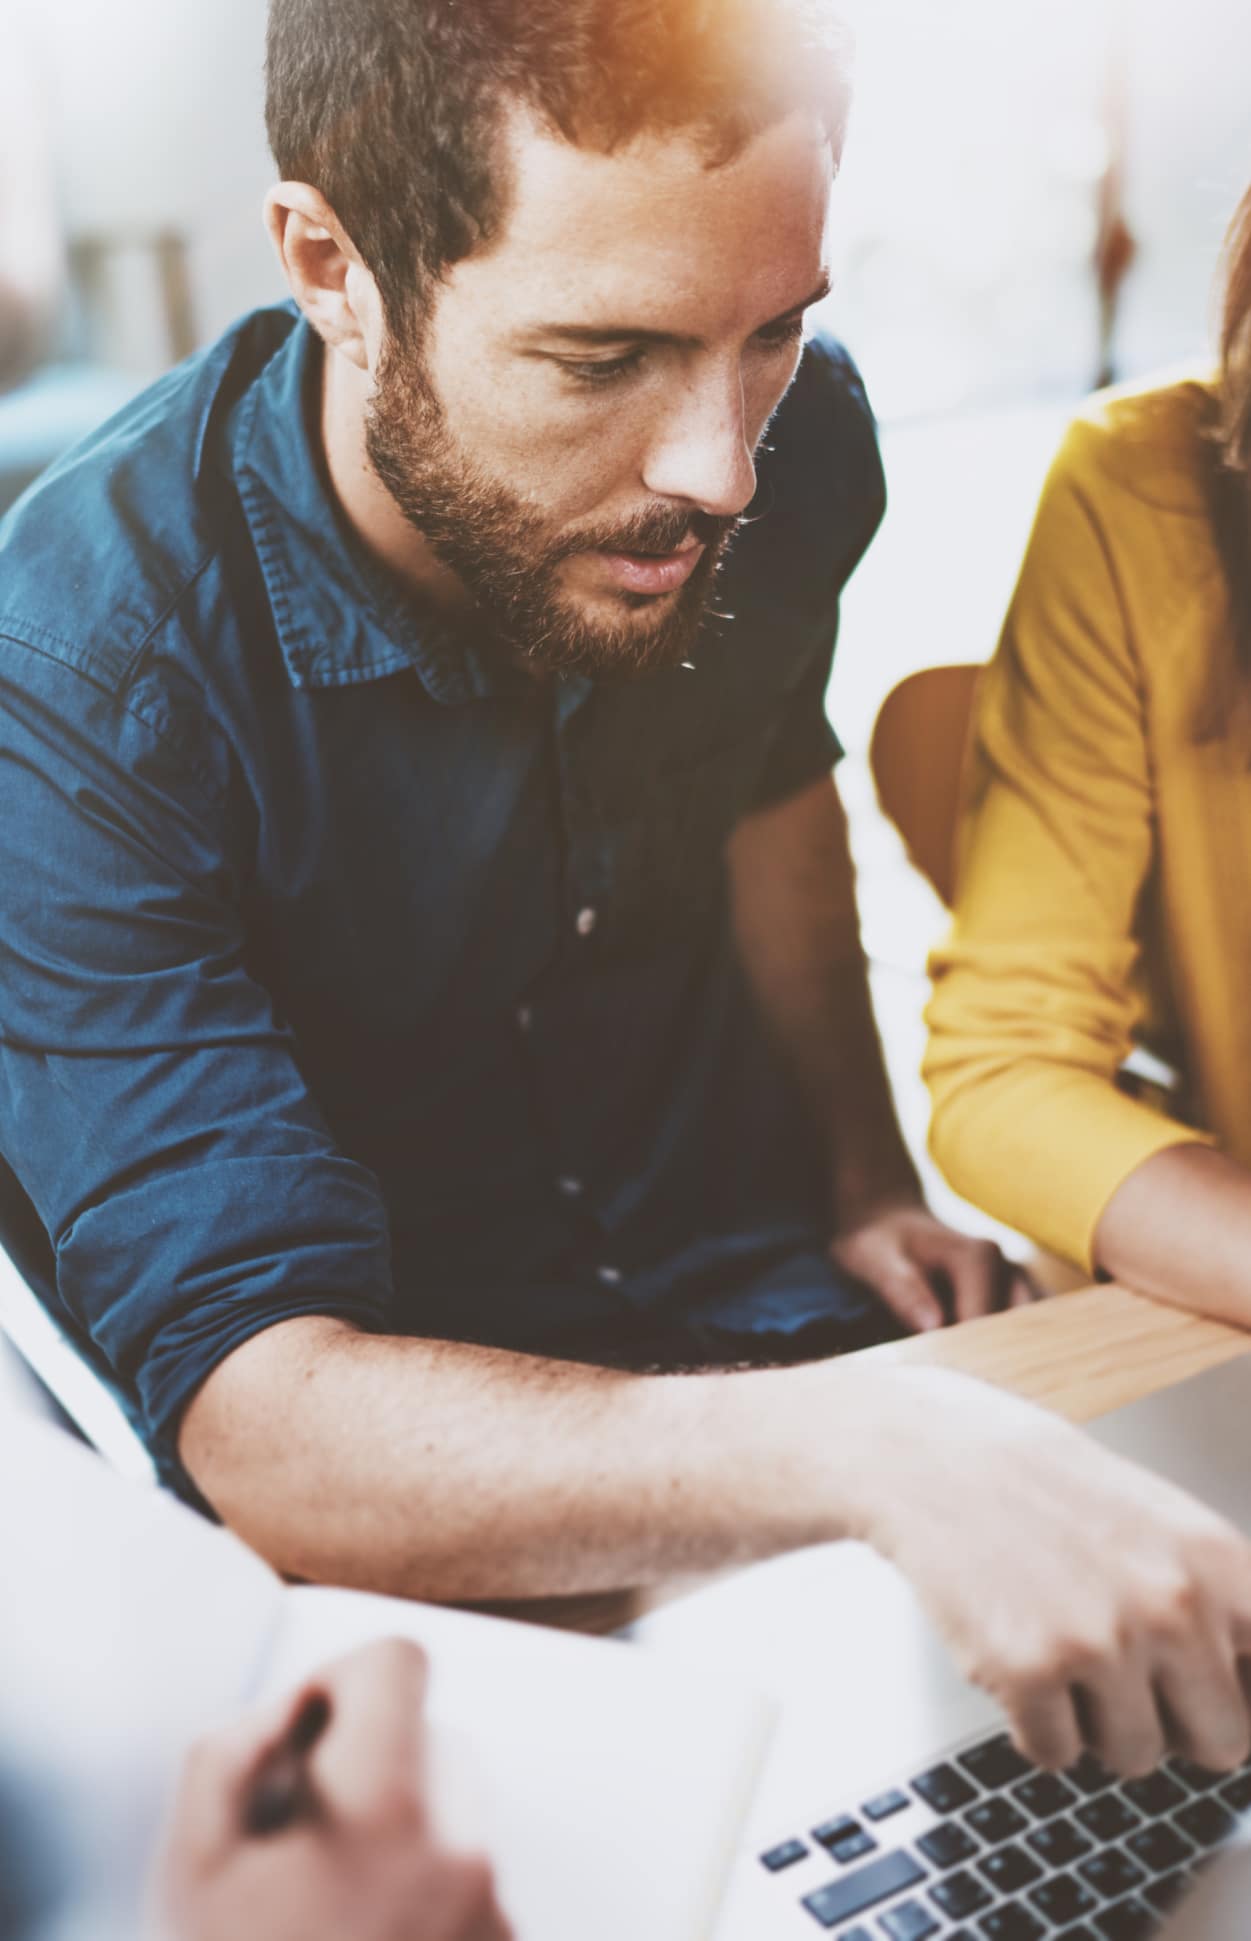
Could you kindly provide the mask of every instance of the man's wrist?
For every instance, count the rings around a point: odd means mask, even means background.
[[[846,1539],[866,1541],[882,1549],[892,1501],[898,1495],[916,1427],[915,1371],[888,1365],[860,1365],[855,1356],[782,1369],[713,1377],[720,1386],[716,1407],[722,1439],[716,1469],[735,1478],[735,1496],[756,1555]],[[924,1375],[943,1383],[944,1371],[926,1370]]]
[[[908,1156],[901,1152],[880,1165],[847,1167],[839,1166],[832,1192],[833,1231],[836,1237],[896,1209],[924,1205],[924,1197],[919,1178]]]

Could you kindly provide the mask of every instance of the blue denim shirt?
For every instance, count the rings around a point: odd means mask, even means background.
[[[690,670],[600,686],[576,676],[541,686],[399,598],[342,529],[315,439],[318,342],[288,305],[258,313],[151,389],[42,480],[0,526],[0,1147],[11,1168],[5,1238],[57,1316],[122,1393],[169,1476],[180,1413],[211,1368],[254,1332],[295,1314],[336,1314],[367,1327],[552,1351],[708,1297],[734,1325],[798,1324],[825,1299],[787,1277],[766,1296],[752,1294],[761,1261],[821,1242],[827,1181],[792,1086],[765,1042],[736,966],[727,917],[722,849],[737,819],[827,772],[839,752],[823,712],[841,589],[880,520],[884,495],[872,421],[856,371],[838,347],[812,344],[770,433],[753,520],[738,538]]]

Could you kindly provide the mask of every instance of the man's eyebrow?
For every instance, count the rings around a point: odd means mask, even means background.
[[[696,347],[699,340],[680,334],[624,324],[609,326],[586,326],[561,323],[539,323],[525,328],[526,339],[557,339],[570,343],[591,346],[626,342],[662,344],[683,347]],[[829,295],[832,287],[830,276],[825,274],[815,289],[807,296],[758,328],[757,334],[790,322]]]

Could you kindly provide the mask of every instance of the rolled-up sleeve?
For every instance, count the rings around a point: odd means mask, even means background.
[[[789,697],[771,742],[766,768],[753,800],[752,809],[761,809],[783,802],[830,773],[845,752],[826,714],[826,694],[832,674],[833,637],[829,644],[813,656],[793,694]]]
[[[301,1076],[297,1047],[267,992],[250,973],[245,938],[248,844],[238,824],[239,808],[195,751],[179,744],[176,713],[159,693],[115,693],[31,644],[0,638],[0,1148],[38,1211],[56,1256],[56,1295],[72,1328],[89,1336],[132,1406],[163,1470],[174,1464],[181,1412],[210,1371],[250,1335],[300,1313],[335,1314],[371,1328],[384,1319],[390,1294],[388,1233],[382,1197],[372,1174],[341,1155]]]

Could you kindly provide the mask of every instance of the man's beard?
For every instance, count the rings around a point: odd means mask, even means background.
[[[705,615],[717,571],[740,521],[661,504],[622,525],[557,533],[519,497],[478,471],[454,439],[441,404],[426,378],[418,344],[397,344],[383,357],[366,426],[366,450],[376,473],[407,520],[420,532],[441,562],[455,572],[475,603],[476,618],[505,654],[539,674],[576,671],[594,677],[639,675],[679,664],[689,657]],[[668,554],[690,539],[703,543],[704,551],[684,585],[670,596],[618,594],[624,618],[618,623],[590,618],[559,585],[559,567],[581,552]]]

